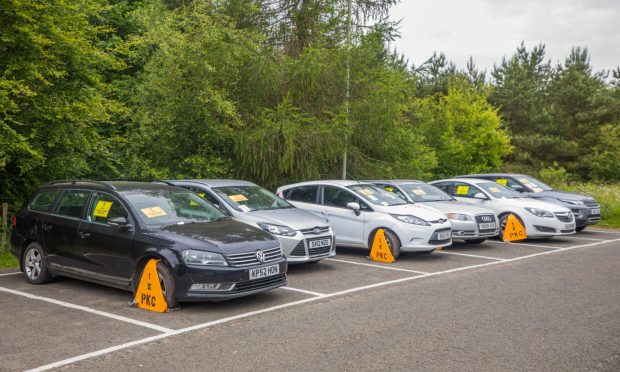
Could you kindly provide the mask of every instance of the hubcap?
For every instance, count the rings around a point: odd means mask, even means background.
[[[32,249],[26,254],[24,265],[26,274],[28,278],[32,280],[36,280],[40,276],[41,272],[42,257],[40,253],[37,249]]]

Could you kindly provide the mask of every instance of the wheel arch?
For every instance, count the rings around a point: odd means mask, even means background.
[[[367,247],[369,250],[372,246],[372,243],[374,239],[376,233],[379,229],[383,229],[388,231],[392,233],[398,240],[399,245],[402,246],[402,242],[400,238],[397,233],[393,230],[387,227],[381,226],[379,226],[372,229],[367,238]]]
[[[176,256],[173,252],[165,251],[147,251],[135,261],[135,263],[132,278],[132,286],[135,291],[140,281],[142,271],[148,262],[152,259],[158,259],[162,262],[172,270],[175,271],[178,263]]]

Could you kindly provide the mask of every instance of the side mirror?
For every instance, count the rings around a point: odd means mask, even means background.
[[[348,204],[347,202],[347,207],[355,212],[355,214],[359,216],[360,214],[361,207],[359,203],[355,202],[349,202]]]
[[[476,199],[487,200],[488,198],[487,196],[480,192],[476,193],[473,197]]]
[[[130,226],[128,223],[127,219],[124,217],[116,217],[107,221],[108,224],[117,228],[124,231],[125,230],[129,230]]]
[[[519,185],[512,185],[510,188],[515,191],[521,193],[523,193],[525,190],[523,186]]]

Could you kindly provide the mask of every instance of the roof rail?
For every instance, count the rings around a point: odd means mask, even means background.
[[[136,182],[140,182],[155,183],[157,182],[165,184],[170,186],[174,186],[177,187],[172,183],[164,180],[154,179],[150,179],[130,178],[116,178],[114,179],[109,180],[112,181],[121,181]]]
[[[95,184],[103,186],[107,189],[112,190],[116,190],[116,189],[113,185],[109,183],[104,181],[88,180],[55,180],[57,181],[52,181],[47,184],[50,185],[61,184],[65,183],[74,184],[74,185],[80,183],[88,183]]]

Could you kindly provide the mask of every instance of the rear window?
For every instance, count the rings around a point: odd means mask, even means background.
[[[290,200],[309,203],[316,203],[317,199],[318,190],[318,186],[303,186],[292,189],[288,192],[288,196],[285,198]]]
[[[55,198],[58,193],[58,190],[53,190],[47,191],[42,192],[35,196],[29,207],[30,210],[40,211],[44,212],[48,212]]]

